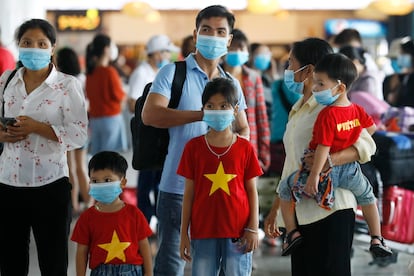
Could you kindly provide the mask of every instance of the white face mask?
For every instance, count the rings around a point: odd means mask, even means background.
[[[110,57],[111,61],[115,61],[117,58],[119,54],[119,51],[117,45],[113,42],[111,40],[110,49],[110,55],[111,55]]]

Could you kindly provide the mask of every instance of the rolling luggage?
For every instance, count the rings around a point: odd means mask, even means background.
[[[386,239],[407,244],[414,244],[414,191],[397,186],[384,187],[383,200],[383,209],[382,211],[383,217],[381,229],[383,237]]]
[[[396,185],[406,182],[413,181],[414,179],[414,133],[400,133],[381,131],[374,132],[373,138],[377,146],[377,153],[372,158],[373,163],[380,173],[385,187],[389,184]]]

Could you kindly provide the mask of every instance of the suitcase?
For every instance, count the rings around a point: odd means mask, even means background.
[[[414,156],[414,133],[398,133],[392,132],[378,131],[374,133],[373,138],[377,146],[377,153],[372,158],[372,162],[379,171],[385,187],[387,184],[398,185],[401,183],[412,181],[414,178]]]
[[[383,208],[382,212],[383,216],[382,225],[381,227],[383,238],[402,243],[409,244],[414,243],[414,191],[409,190],[398,186],[391,186],[387,187],[384,187],[383,200]]]

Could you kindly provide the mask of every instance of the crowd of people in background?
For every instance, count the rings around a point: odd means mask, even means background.
[[[236,18],[225,7],[214,4],[197,13],[193,33],[183,38],[179,48],[164,34],[154,34],[145,45],[145,59],[129,72],[114,64],[120,56],[114,41],[106,34],[96,34],[85,50],[85,68],[81,67],[80,54],[69,47],[58,48],[55,30],[46,20],[34,19],[24,22],[18,29],[16,40],[19,50],[18,64],[10,52],[0,44],[0,90],[2,101],[2,117],[16,117],[17,121],[0,129],[0,141],[5,145],[0,160],[0,205],[3,211],[0,219],[10,226],[0,228],[0,271],[2,275],[26,275],[28,267],[27,252],[30,228],[34,233],[38,250],[40,270],[45,273],[64,275],[67,268],[67,245],[71,216],[80,217],[72,239],[78,243],[77,270],[85,274],[88,261],[95,274],[134,270],[133,275],[183,275],[186,261],[193,261],[193,275],[201,275],[200,271],[206,270],[227,275],[249,275],[252,270],[252,251],[257,248],[259,223],[270,240],[282,236],[281,225],[279,187],[274,187],[277,192],[273,203],[259,221],[257,205],[256,177],[276,177],[283,180],[299,168],[297,164],[313,165],[314,154],[302,156],[311,139],[313,126],[323,106],[315,96],[317,81],[314,77],[321,60],[336,52],[349,59],[358,77],[343,89],[349,100],[362,106],[381,130],[397,130],[384,116],[391,107],[414,107],[414,43],[411,37],[399,38],[397,50],[388,55],[395,73],[385,75],[365,46],[357,29],[345,29],[329,40],[310,38],[282,46],[285,53],[276,58],[272,52],[272,45],[251,42],[243,31],[234,27]],[[304,198],[298,203],[289,228],[291,232],[283,248],[291,255],[292,275],[350,275],[350,259],[353,234],[355,198],[345,184],[335,188],[335,205],[328,211],[322,210],[314,201]],[[128,140],[129,132],[124,110],[133,115],[136,101],[148,82],[153,82],[142,114],[145,124],[169,129],[170,139],[169,149],[163,170],[140,170],[137,179],[128,179],[137,185],[138,211],[118,198],[126,184],[126,161],[119,155],[129,150]],[[375,150],[374,142],[368,133],[362,132],[348,147],[330,155],[332,164],[343,165],[367,162]],[[208,200],[217,190],[228,195],[237,194],[237,199],[221,198],[231,216],[238,212],[231,207],[237,202],[241,206],[240,221],[229,220],[230,227],[214,234],[214,220],[194,218],[190,215],[216,216],[223,221],[220,210],[208,209]],[[173,56],[187,63],[186,79],[178,109],[172,110],[168,106],[175,67]],[[120,242],[119,237],[131,238],[134,250],[138,252],[116,257],[124,262],[107,260],[95,247],[112,250],[101,244],[109,234],[109,242]],[[112,220],[110,213],[117,213],[116,221],[121,221],[120,209],[135,222],[125,225],[129,232],[125,235],[114,222],[105,233],[91,229],[105,228],[105,220]],[[152,232],[157,236],[158,250],[152,265],[148,240]],[[198,185],[207,179],[218,186],[207,196],[197,194],[204,192]],[[378,230],[373,241],[375,249],[387,250]],[[238,191],[226,190],[225,186],[237,176]],[[193,156],[213,153],[210,164]],[[226,177],[226,185],[215,183],[216,174]],[[250,153],[241,159],[233,151],[238,149]],[[152,231],[148,226],[154,217],[158,224]],[[235,174],[226,174],[228,167],[237,168]],[[227,118],[223,125],[217,126],[218,118]],[[17,199],[24,203],[18,209],[13,202]],[[222,249],[212,256],[212,248]],[[132,267],[122,267],[126,259]],[[211,238],[213,242],[203,243],[205,238]],[[109,262],[111,266],[100,265]]]

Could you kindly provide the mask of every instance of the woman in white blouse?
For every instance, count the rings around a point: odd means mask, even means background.
[[[0,229],[0,272],[1,276],[14,275],[28,275],[30,230],[33,232],[37,248],[39,264],[42,275],[66,275],[68,260],[68,237],[71,218],[71,185],[68,180],[68,170],[66,152],[84,145],[87,138],[87,116],[85,102],[80,82],[74,77],[58,72],[50,60],[55,50],[56,34],[54,29],[47,21],[40,19],[32,19],[23,23],[15,33],[19,49],[19,60],[24,66],[18,70],[5,89],[5,84],[11,72],[7,71],[0,77],[0,97],[2,101],[1,110],[5,117],[12,117],[16,119],[16,123],[0,129],[0,142],[4,142],[4,150],[0,157],[0,220],[2,225]]]

